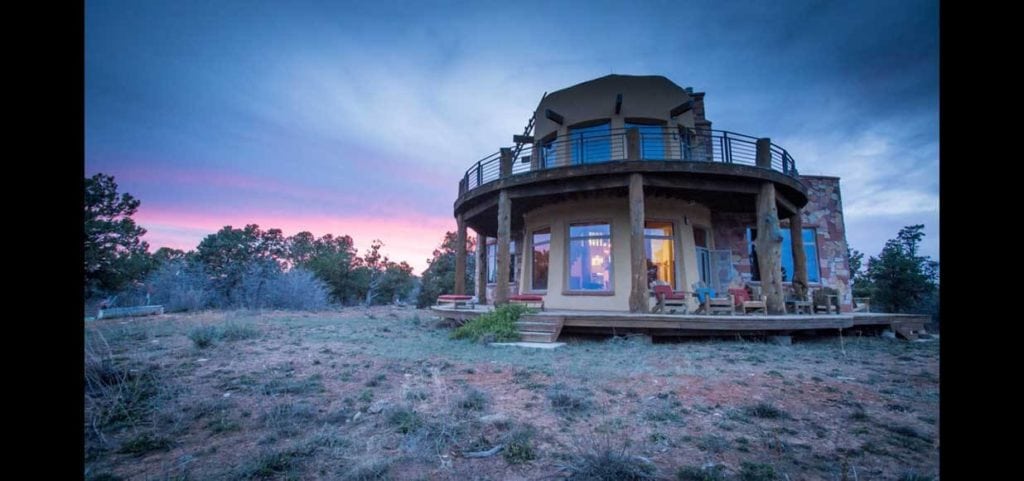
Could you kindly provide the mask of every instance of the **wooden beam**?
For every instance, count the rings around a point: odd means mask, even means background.
[[[767,308],[768,314],[780,314],[785,313],[782,292],[781,265],[781,247],[782,237],[776,208],[775,195],[775,188],[773,182],[764,182],[757,197],[757,238],[755,242],[761,285],[763,293],[767,298]]]
[[[776,202],[790,213],[799,212],[800,210],[781,193],[776,191]]]
[[[694,101],[691,99],[686,102],[677,106],[670,111],[670,117],[676,117],[684,113],[693,109],[694,105]]]
[[[564,125],[564,117],[550,109],[545,109],[545,117],[550,120],[560,125]]]
[[[455,275],[454,294],[459,295],[465,295],[466,264],[466,234],[467,236],[466,226],[463,215],[461,214],[456,216],[457,223],[456,244]]]
[[[629,201],[631,228],[630,249],[631,287],[629,301],[629,311],[644,313],[649,312],[646,255],[644,243],[645,223],[645,213],[643,179],[642,174],[631,174],[629,188]]]
[[[466,219],[471,219],[478,216],[487,211],[496,207],[498,201],[492,197],[483,199],[480,203],[470,208],[469,208],[462,212]]]
[[[509,293],[510,257],[510,220],[511,202],[507,190],[503,190],[499,192],[498,209],[498,216],[497,257],[496,261],[497,267],[494,300],[495,306],[508,303]]]
[[[808,288],[808,277],[806,257],[806,253],[804,249],[802,237],[802,223],[801,212],[798,208],[795,215],[790,217],[790,230],[793,259],[792,286],[796,297],[805,300]]]
[[[476,295],[478,299],[478,304],[483,305],[487,303],[486,284],[487,286],[487,275],[486,271],[487,265],[487,250],[486,237],[478,232],[476,237],[477,241],[476,262]]]
[[[756,183],[721,179],[698,179],[682,177],[656,176],[649,175],[645,177],[645,185],[655,187],[720,192],[730,192],[734,193],[757,194],[760,192],[760,187]]]
[[[608,177],[580,180],[569,185],[563,182],[556,181],[552,183],[542,184],[531,184],[518,186],[508,189],[510,197],[513,200],[522,198],[591,191],[625,187],[628,186],[628,178],[623,176]]]

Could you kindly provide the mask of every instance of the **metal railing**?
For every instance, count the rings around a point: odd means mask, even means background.
[[[757,167],[757,144],[758,138],[729,131],[711,130],[694,131],[665,129],[659,133],[637,130],[631,147],[629,129],[612,129],[606,134],[594,135],[588,132],[583,135],[572,134],[536,144],[539,148],[525,144],[516,157],[509,150],[506,155],[511,156],[511,176],[538,170],[570,166],[632,160],[649,161],[712,162],[753,166]],[[460,183],[460,194],[501,178],[501,151],[476,161],[466,172]],[[770,143],[770,169],[792,176],[798,176],[794,160],[784,148]]]

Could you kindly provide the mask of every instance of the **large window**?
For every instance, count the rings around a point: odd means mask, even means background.
[[[819,263],[816,245],[816,234],[814,228],[804,228],[801,232],[807,267],[808,282],[820,283]],[[782,229],[781,261],[783,273],[783,282],[792,282],[794,270],[791,236],[789,229]],[[754,242],[757,236],[757,229],[747,228],[748,253],[751,264],[752,280],[759,281],[760,275],[756,249]]]
[[[709,234],[708,230],[702,227],[693,226],[693,229],[699,275],[699,280],[706,286],[712,286],[712,273]]]
[[[497,244],[495,238],[487,238],[487,281],[490,285],[496,283],[497,269],[496,261],[497,257]],[[516,245],[515,241],[510,241],[510,265],[508,282],[514,282],[516,265]]]
[[[574,127],[569,129],[571,148],[572,152],[573,164],[582,164],[604,162],[611,160],[611,148],[610,125],[607,121],[601,124],[584,127]]]
[[[626,129],[637,128],[640,135],[640,158],[644,160],[666,160],[663,126],[656,125],[627,122],[625,124]]]
[[[548,283],[548,270],[551,234],[549,228],[545,228],[534,232],[532,235],[532,280],[531,289],[536,290],[546,290]]]
[[[612,291],[612,264],[610,223],[580,223],[570,225],[569,229],[568,284],[568,291]]]
[[[675,283],[674,241],[673,226],[671,222],[653,221],[645,221],[645,235],[644,240],[648,275],[647,280],[649,284],[655,281],[659,281],[674,287]]]

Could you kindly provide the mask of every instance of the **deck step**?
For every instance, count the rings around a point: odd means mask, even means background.
[[[918,340],[918,333],[924,333],[924,328],[923,324],[914,322],[894,322],[891,326],[896,333],[907,340],[911,341]]]
[[[516,323],[516,324],[520,331],[544,332],[548,332],[552,333],[558,331],[561,327],[559,323],[520,321]]]
[[[550,343],[555,341],[557,334],[553,332],[520,331],[521,340],[525,342],[539,342]]]

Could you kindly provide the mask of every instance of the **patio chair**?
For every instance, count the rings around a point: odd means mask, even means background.
[[[763,294],[760,287],[756,286],[748,286],[750,294],[750,298],[742,301],[740,305],[743,314],[747,314],[751,310],[760,310],[762,314],[767,315],[767,296]],[[745,288],[743,291],[748,292]]]
[[[813,309],[812,302],[806,293],[802,298],[796,296],[794,292],[788,292],[786,296],[784,303],[787,313],[792,314],[806,314],[810,315],[813,314]]]
[[[836,314],[840,314],[839,294],[836,289],[829,287],[824,287],[814,291],[812,295],[812,313],[823,312],[827,314],[831,314],[834,307]]]
[[[687,301],[689,293],[685,291],[674,291],[670,285],[657,283],[651,286],[656,300],[656,304],[652,312],[657,313],[664,313],[668,308],[668,313],[675,313],[677,308],[682,310],[682,314],[687,314],[689,306]]]
[[[717,297],[717,293],[715,289],[706,287],[695,287],[694,294],[698,299],[700,306],[697,312],[700,312],[711,315],[718,313],[734,314],[735,296],[731,294],[725,297]]]

